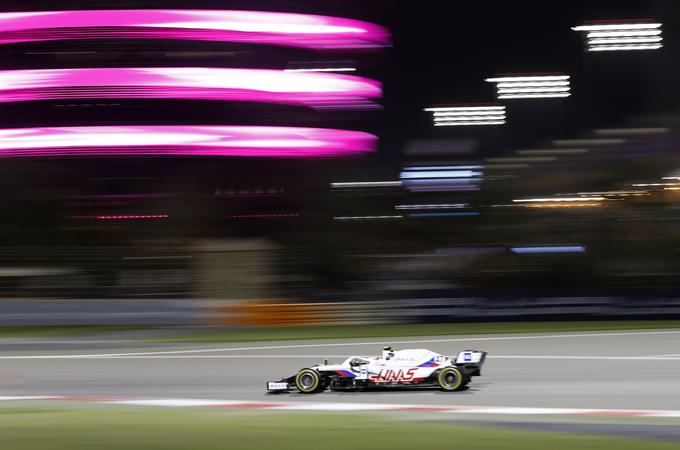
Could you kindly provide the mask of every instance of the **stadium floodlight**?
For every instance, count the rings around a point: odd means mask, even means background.
[[[143,68],[90,68],[23,70],[0,70],[0,103],[43,100],[121,98],[154,98],[215,100],[272,103],[301,105],[316,108],[333,105],[345,108],[353,108],[359,99],[370,101],[381,96],[381,83],[361,77],[324,73],[292,73],[278,70],[186,67],[173,67],[159,68],[147,67]]]
[[[572,30],[585,33],[586,50],[590,52],[639,50],[654,50],[662,48],[662,24],[654,21],[628,20],[630,21],[600,21],[588,22],[580,26],[572,27]]]
[[[426,108],[424,111],[432,113],[433,117],[434,126],[465,126],[488,125],[501,125],[506,123],[506,113],[505,106],[451,106],[449,107],[434,107]]]
[[[354,48],[384,47],[390,44],[390,32],[381,26],[357,20],[326,16],[260,11],[176,9],[115,9],[111,10],[86,10],[40,11],[0,13],[0,44],[62,40],[125,39],[170,39],[212,41],[273,45],[323,50]]]
[[[236,156],[245,157],[325,157],[362,154],[376,150],[377,136],[362,132],[333,129],[288,127],[246,126],[204,126],[196,125],[158,126],[125,125],[121,126],[97,126],[0,129],[0,158],[77,157],[125,156],[130,157],[142,156],[151,157],[183,156],[214,157]]]
[[[505,76],[485,79],[485,81],[496,84],[498,99],[504,99],[550,98],[561,98],[570,96],[570,77],[567,75],[532,75]]]

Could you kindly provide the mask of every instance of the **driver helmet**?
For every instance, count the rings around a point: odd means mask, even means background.
[[[383,349],[383,359],[387,360],[391,359],[394,355],[394,352],[391,346],[385,346]]]

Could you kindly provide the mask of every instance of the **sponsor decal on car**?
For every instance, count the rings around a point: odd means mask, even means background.
[[[400,370],[383,369],[376,374],[371,374],[368,380],[376,383],[399,382],[413,381],[415,376],[416,368],[411,369],[407,370],[398,369]]]

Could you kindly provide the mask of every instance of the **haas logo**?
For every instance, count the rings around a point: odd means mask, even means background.
[[[369,378],[370,381],[379,383],[382,382],[400,382],[409,381],[413,380],[416,370],[415,368],[406,371],[402,370],[391,370],[393,369],[382,370],[376,374],[372,374]]]

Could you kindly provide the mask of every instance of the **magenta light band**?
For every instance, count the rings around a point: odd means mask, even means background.
[[[365,48],[387,46],[390,41],[390,34],[385,28],[366,22],[342,18],[324,16],[271,12],[202,10],[83,10],[79,11],[61,11],[0,13],[0,44],[40,41],[96,39],[171,39],[217,41],[287,46],[318,49]]]
[[[354,76],[324,73],[287,72],[278,70],[205,68],[94,68],[72,69],[22,70],[0,71],[0,103],[40,100],[108,98],[161,98],[219,100],[276,103],[302,105],[318,108],[353,108],[363,103],[374,104],[368,100],[382,97],[381,84],[376,81]]]
[[[165,219],[169,218],[169,214],[148,214],[146,215],[108,215],[86,216],[73,216],[70,218],[77,219],[85,219],[108,220],[131,220],[154,219]]]
[[[230,156],[251,157],[325,157],[360,154],[374,151],[377,141],[376,136],[363,132],[331,129],[251,126],[102,126],[98,127],[65,127],[41,128],[0,129],[0,158],[35,157],[139,156],[205,156],[226,157]]]

